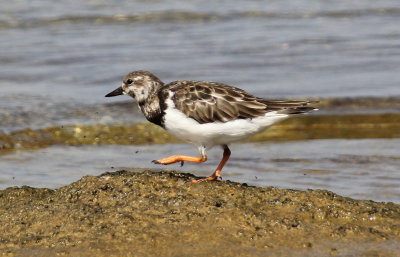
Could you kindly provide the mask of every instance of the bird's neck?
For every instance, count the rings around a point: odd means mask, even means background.
[[[139,106],[140,108],[147,120],[153,123],[162,127],[163,127],[163,111],[160,104],[160,100],[158,92],[160,88],[156,91],[152,92],[149,96],[145,101],[139,102]]]

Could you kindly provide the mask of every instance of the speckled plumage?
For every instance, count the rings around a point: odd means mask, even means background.
[[[165,85],[161,80],[148,71],[134,71],[124,77],[122,86],[105,96],[114,96],[122,94],[127,94],[136,99],[143,114],[149,121],[161,126],[169,132],[182,139],[190,142],[197,146],[201,154],[200,158],[176,155],[156,161],[156,163],[165,164],[187,161],[202,162],[206,160],[205,150],[217,145],[224,146],[224,157],[219,166],[209,180],[213,180],[218,177],[221,169],[229,157],[230,153],[228,146],[229,143],[249,137],[266,129],[270,126],[288,117],[292,114],[299,114],[309,112],[316,109],[308,105],[311,101],[283,100],[269,100],[255,97],[241,89],[221,83],[204,81],[184,80],[175,81]]]
[[[309,107],[303,108],[310,102],[304,101],[274,101],[257,98],[253,96],[241,89],[221,83],[200,81],[183,80],[173,82],[165,86],[162,90],[174,92],[172,99],[176,108],[189,117],[195,120],[201,124],[213,122],[225,122],[237,119],[250,119],[262,116],[271,111],[282,111],[292,113],[294,112],[299,113],[308,111],[315,108]]]

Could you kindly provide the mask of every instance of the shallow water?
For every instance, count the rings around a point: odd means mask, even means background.
[[[319,112],[354,113],[374,113],[399,112],[400,108],[400,33],[398,20],[400,11],[396,0],[360,2],[303,0],[270,2],[258,1],[188,1],[172,0],[150,1],[71,1],[67,4],[62,2],[21,0],[0,3],[0,111],[0,135],[27,128],[32,129],[69,125],[98,124],[114,125],[121,122],[144,121],[134,103],[124,103],[130,98],[124,97],[108,99],[103,96],[121,84],[122,77],[131,70],[146,69],[153,72],[166,82],[181,79],[211,80],[235,85],[261,97],[272,98],[343,98],[332,106],[326,106]],[[279,143],[233,144],[233,156],[223,174],[224,178],[264,186],[271,185],[288,188],[323,188],[358,198],[399,202],[398,182],[399,160],[398,139],[388,140],[371,139],[367,140],[321,140]],[[97,174],[110,170],[110,166],[160,168],[151,164],[149,160],[179,152],[198,153],[189,145],[159,145],[155,146],[89,146],[75,147],[55,146],[35,151],[18,152],[0,156],[0,187],[23,185],[56,187],[67,184],[87,174]],[[221,152],[213,149],[208,163],[199,165],[174,166],[171,168],[208,176],[218,163]],[[374,97],[365,108],[358,108],[363,101],[353,102],[346,97],[360,98],[365,96]]]
[[[6,106],[36,106],[38,96],[43,97],[39,102],[43,104],[52,104],[55,109],[59,102],[74,101],[81,103],[103,103],[111,101],[102,97],[108,92],[119,85],[122,77],[131,70],[144,69],[152,71],[165,81],[181,79],[194,79],[220,81],[238,86],[262,97],[320,97],[399,96],[400,48],[398,19],[400,12],[397,1],[391,0],[364,2],[299,0],[295,1],[282,1],[266,4],[262,1],[182,1],[178,0],[158,1],[131,1],[89,2],[73,1],[68,4],[51,1],[25,1],[0,2],[0,38],[5,39],[0,41],[0,102],[5,101],[3,97],[16,97]]]
[[[276,186],[282,188],[305,189],[326,189],[345,196],[349,196],[358,199],[366,199],[378,201],[390,201],[400,203],[400,164],[399,139],[386,140],[380,139],[367,139],[363,140],[316,140],[274,143],[257,143],[235,144],[231,146],[232,153],[231,158],[222,173],[222,178],[259,186]],[[219,163],[223,150],[216,148],[208,152],[208,162],[201,164],[186,163],[182,168],[179,164],[168,166],[159,166],[151,163],[152,160],[168,156],[176,153],[194,155],[198,155],[197,150],[190,145],[174,144],[147,146],[97,146],[69,147],[54,146],[42,150],[21,152],[11,155],[0,156],[0,187],[3,188],[14,185],[25,185],[55,188],[68,184],[79,179],[84,175],[97,175],[107,171],[130,168],[172,169],[182,172],[189,172],[199,176],[209,176]]]
[[[399,9],[397,1],[391,0],[350,3],[346,1],[323,2],[311,0],[283,1],[266,4],[262,1],[184,1],[176,0],[115,2],[91,1],[87,2],[73,1],[68,4],[51,1],[29,1],[24,0],[0,3],[0,38],[5,39],[0,41],[0,131],[11,131],[23,128],[33,128],[69,124],[91,123],[135,120],[136,116],[127,111],[111,115],[106,104],[127,100],[127,96],[108,100],[102,96],[120,85],[122,77],[131,70],[146,69],[153,72],[166,82],[181,79],[190,79],[219,81],[238,86],[260,97],[273,98],[319,98],[372,96],[377,97],[400,96],[399,84],[400,64],[400,32],[398,24]]]

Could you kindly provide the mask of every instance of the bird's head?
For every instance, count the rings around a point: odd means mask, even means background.
[[[140,71],[135,71],[130,73],[124,77],[123,82],[121,87],[119,87],[105,96],[106,97],[111,97],[126,94],[136,99],[139,104],[144,103],[149,96],[154,93],[163,85],[162,81],[150,72],[146,71],[138,70]]]

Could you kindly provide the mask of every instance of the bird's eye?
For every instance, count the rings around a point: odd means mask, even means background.
[[[125,82],[128,84],[132,84],[133,80],[131,79],[129,79]]]

